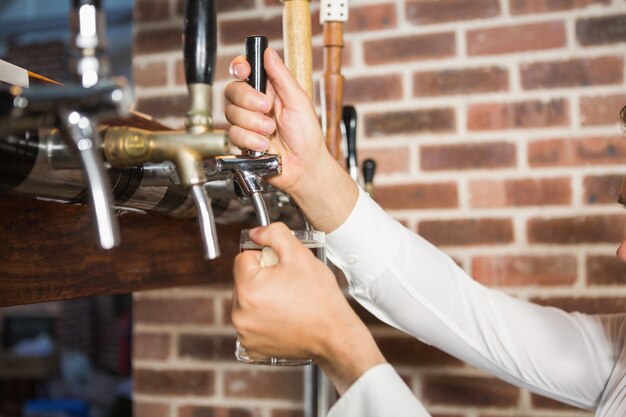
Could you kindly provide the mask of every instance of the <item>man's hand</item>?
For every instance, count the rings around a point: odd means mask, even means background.
[[[234,290],[232,320],[242,344],[252,357],[312,358],[321,366],[340,392],[344,391],[368,369],[385,361],[367,328],[359,319],[349,305],[340,289],[332,272],[292,235],[284,224],[276,223],[269,226],[251,231],[250,236],[258,245],[271,247],[280,258],[276,265],[264,268],[259,265],[260,251],[245,251],[236,257],[234,271],[235,285]]]
[[[267,179],[269,183],[283,190],[292,196],[310,221],[317,229],[328,233],[342,224],[354,206],[358,195],[357,186],[341,166],[335,161],[326,148],[321,129],[311,100],[300,87],[274,49],[268,48],[264,55],[264,64],[268,78],[267,95],[257,91],[244,82],[250,73],[250,67],[243,55],[233,60],[230,68],[231,74],[238,80],[226,86],[225,93],[228,102],[225,113],[227,119],[232,125],[229,130],[230,140],[238,147],[261,151],[268,151],[282,156],[282,174]]]

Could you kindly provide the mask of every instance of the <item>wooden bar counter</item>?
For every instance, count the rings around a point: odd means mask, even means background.
[[[231,281],[233,259],[238,251],[239,231],[248,225],[237,224],[225,226],[218,225],[218,233],[222,256],[212,261],[204,260],[196,219],[181,219],[151,214],[124,214],[119,218],[122,236],[122,243],[111,251],[99,248],[92,211],[89,207],[40,201],[30,198],[11,196],[0,196],[0,306],[34,303],[98,295],[126,293],[143,290],[176,286],[226,283]]]

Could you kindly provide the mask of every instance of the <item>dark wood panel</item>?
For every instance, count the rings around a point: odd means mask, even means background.
[[[0,306],[32,303],[96,295],[125,293],[142,290],[185,285],[223,284],[231,281],[233,259],[238,250],[239,230],[250,225],[217,226],[222,256],[212,262],[203,259],[200,237],[195,219],[178,219],[157,215],[126,214],[120,217],[122,244],[111,250],[102,250],[98,245],[93,217],[89,207],[58,204],[20,197],[0,197]]]

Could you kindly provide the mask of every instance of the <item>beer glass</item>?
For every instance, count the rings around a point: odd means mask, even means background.
[[[305,358],[301,359],[294,359],[267,357],[263,358],[252,357],[248,355],[245,349],[237,339],[236,346],[235,355],[238,361],[250,364],[267,365],[292,366],[305,365],[313,363],[312,359]],[[325,235],[323,232],[311,230],[291,230],[292,234],[319,259],[326,264],[325,243]],[[245,229],[241,231],[240,242],[240,251],[249,250],[254,250],[261,251],[263,248],[255,243],[249,236],[249,230]]]

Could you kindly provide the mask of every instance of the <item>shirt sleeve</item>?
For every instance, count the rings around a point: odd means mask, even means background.
[[[472,365],[487,371],[506,381],[560,401],[583,408],[593,409],[597,407],[604,387],[616,362],[616,351],[606,329],[606,323],[601,317],[565,312],[555,308],[540,306],[513,298],[501,292],[484,287],[472,279],[449,257],[418,235],[408,230],[389,216],[361,190],[356,206],[344,224],[326,237],[328,258],[343,270],[348,280],[351,295],[381,320]]]
[[[390,365],[386,364],[381,364],[370,369],[357,380],[332,407],[327,416],[329,417],[431,417],[422,405]]]

